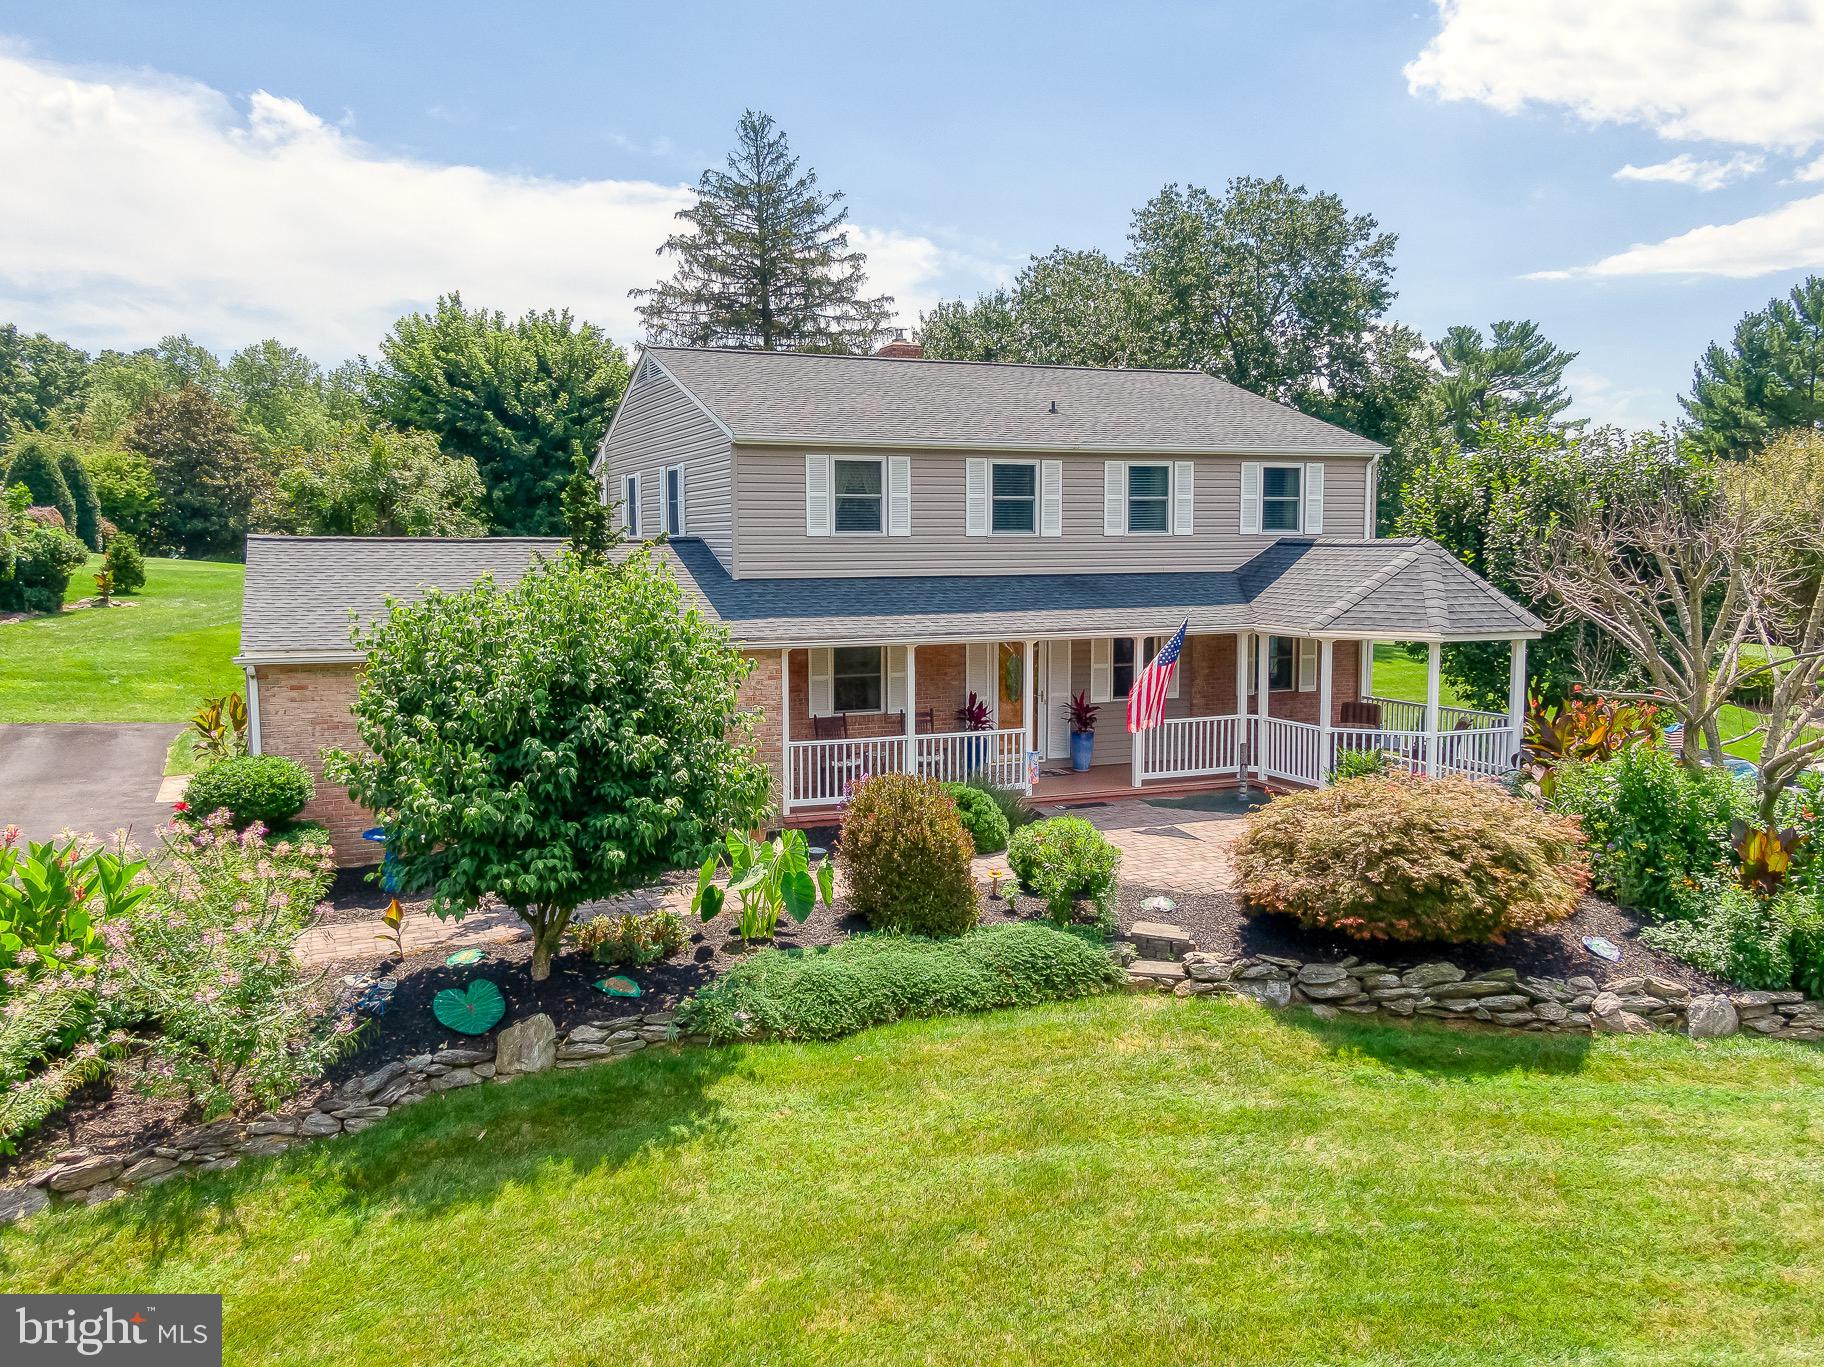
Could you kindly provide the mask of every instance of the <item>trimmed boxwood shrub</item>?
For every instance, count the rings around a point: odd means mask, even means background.
[[[752,1038],[829,1040],[895,1020],[972,1012],[1101,994],[1123,985],[1126,974],[1105,950],[1084,937],[1034,922],[983,927],[944,941],[892,935],[861,935],[825,948],[806,950],[765,949],[747,958],[680,1004],[680,1027],[721,1040]]]
[[[971,864],[974,849],[960,819],[957,806],[935,781],[903,774],[886,774],[866,779],[853,789],[836,853],[853,906],[875,929],[933,936],[955,935],[972,927],[979,916]]]
[[[1234,862],[1247,910],[1287,913],[1303,923],[1366,939],[1469,941],[1500,940],[1508,931],[1537,929],[1570,915],[1589,881],[1583,836],[1575,819],[1551,813],[1489,784],[1458,778],[1426,779],[1394,774],[1353,778],[1317,791],[1282,796],[1249,814],[1247,829],[1235,847]]]
[[[942,788],[956,804],[962,825],[971,838],[976,856],[998,853],[1006,849],[1010,833],[1008,821],[1000,806],[987,791],[966,784],[948,783]]]
[[[11,444],[4,478],[0,483],[6,486],[24,485],[29,492],[31,504],[57,508],[67,528],[74,530],[79,525],[75,500],[62,471],[57,443],[41,433],[25,433],[17,436]]]
[[[184,799],[192,819],[202,819],[218,809],[228,810],[237,828],[259,821],[271,829],[289,821],[311,800],[315,790],[308,772],[296,761],[280,756],[237,756],[219,761],[191,777]]]
[[[1038,821],[1022,828],[1013,834],[1008,853],[1008,864],[1023,886],[1045,900],[1052,919],[1062,925],[1069,920],[1077,900],[1091,900],[1103,916],[1111,915],[1121,855],[1119,850],[1087,820],[1075,817],[1057,817]]]

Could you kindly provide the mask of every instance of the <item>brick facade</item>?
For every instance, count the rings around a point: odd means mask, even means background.
[[[371,815],[348,797],[345,790],[324,780],[321,752],[330,747],[356,748],[359,743],[352,707],[359,688],[359,668],[353,665],[260,665],[254,670],[259,692],[260,746],[262,753],[290,757],[308,769],[316,786],[315,796],[301,814],[302,819],[321,822],[329,827],[338,863],[346,867],[377,862],[378,847],[361,839],[361,833],[375,824]]]

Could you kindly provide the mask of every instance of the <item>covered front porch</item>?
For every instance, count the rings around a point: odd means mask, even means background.
[[[1189,633],[1161,723],[1135,735],[1125,731],[1126,698],[1135,673],[1160,649],[1164,635],[1073,637],[800,648],[780,651],[781,797],[787,821],[827,820],[843,805],[856,781],[873,774],[904,771],[954,783],[977,778],[1057,805],[1248,784],[1287,787],[1319,787],[1349,751],[1379,751],[1414,773],[1499,778],[1513,771],[1519,754],[1524,703],[1526,639],[1512,637],[1509,710],[1503,713],[1444,706],[1440,700],[1440,641],[1429,642],[1428,696],[1425,702],[1376,697],[1371,692],[1373,639],[1241,631]],[[1069,705],[1079,694],[1098,709],[1088,769],[1072,768]]]

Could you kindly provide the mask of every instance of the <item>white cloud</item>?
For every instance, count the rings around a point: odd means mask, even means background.
[[[1668,139],[1710,141],[1800,154],[1824,139],[1824,85],[1815,75],[1824,63],[1824,0],[1441,0],[1437,0],[1442,28],[1405,70],[1410,90],[1449,100],[1475,101],[1512,114],[1530,105],[1562,106],[1588,122],[1640,125]]]
[[[1588,419],[1596,425],[1611,425],[1629,429],[1649,428],[1678,417],[1677,401],[1670,395],[1646,388],[1625,388],[1617,385],[1604,374],[1579,366],[1573,366],[1565,373],[1565,384],[1574,398],[1569,415]]]
[[[1726,224],[1702,226],[1657,243],[1638,244],[1585,266],[1532,273],[1533,279],[1565,279],[1579,277],[1688,276],[1706,275],[1745,278],[1783,271],[1824,267],[1824,194],[1795,201],[1772,211]]]
[[[1690,186],[1704,192],[1714,191],[1732,182],[1757,173],[1764,167],[1764,157],[1739,152],[1725,161],[1705,160],[1683,153],[1663,162],[1642,166],[1626,164],[1614,173],[1614,179],[1639,182],[1658,182]]]
[[[293,100],[259,90],[243,106],[205,85],[146,72],[97,74],[58,67],[0,45],[0,182],[12,188],[0,220],[0,316],[91,346],[140,346],[176,330],[221,349],[273,334],[327,361],[373,349],[394,317],[455,288],[470,302],[508,311],[565,306],[628,343],[639,335],[628,288],[651,285],[665,267],[654,252],[691,196],[686,187],[639,180],[570,181],[410,159],[366,144]],[[906,324],[973,270],[924,237],[857,226],[853,240],[868,251],[872,282],[894,296]]]

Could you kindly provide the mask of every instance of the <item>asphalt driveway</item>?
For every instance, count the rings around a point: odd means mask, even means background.
[[[16,823],[29,839],[48,840],[66,828],[104,836],[126,827],[140,843],[149,841],[153,827],[170,818],[170,808],[157,802],[167,748],[180,726],[174,723],[140,724],[0,724],[0,827]]]

